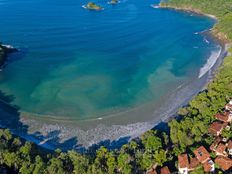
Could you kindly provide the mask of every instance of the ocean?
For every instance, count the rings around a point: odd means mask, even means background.
[[[205,32],[215,24],[215,20],[195,14],[165,9],[152,8],[150,4],[159,4],[157,0],[140,1],[136,0],[121,0],[119,4],[113,5],[107,4],[107,0],[96,0],[95,2],[104,7],[104,11],[90,11],[81,7],[88,1],[80,0],[32,0],[0,0],[0,40],[6,44],[10,44],[18,48],[19,52],[10,55],[6,66],[0,73],[0,82],[1,100],[17,108],[22,112],[30,113],[36,117],[60,119],[84,120],[95,119],[103,119],[121,112],[125,112],[152,103],[158,103],[166,98],[182,86],[205,76],[213,66],[221,50],[219,44]]]

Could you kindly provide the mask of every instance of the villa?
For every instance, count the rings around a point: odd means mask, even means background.
[[[188,171],[192,171],[196,169],[200,164],[200,163],[197,158],[191,158],[190,160],[189,167]]]
[[[222,156],[218,156],[215,160],[215,163],[224,171],[226,171],[232,168],[232,160],[230,158]]]
[[[163,166],[160,170],[160,174],[171,174],[171,173],[168,167],[166,165],[164,168]]]
[[[226,145],[222,143],[220,143],[215,150],[215,153],[218,157],[219,155],[222,156],[227,156],[226,147]]]
[[[195,150],[194,149],[194,153],[196,157],[201,164],[203,164],[204,170],[206,172],[213,172],[215,170],[215,166],[213,161],[211,160],[209,152],[202,146],[201,146]]]
[[[214,162],[210,159],[208,159],[204,164],[203,162],[204,171],[207,172],[214,172],[215,170],[215,166]]]
[[[232,113],[227,111],[225,111],[224,114],[219,113],[215,115],[215,117],[216,119],[221,121],[224,122],[231,122],[232,120]]]
[[[201,146],[195,150],[194,149],[194,153],[196,157],[200,163],[204,163],[208,160],[210,159],[210,155],[208,151],[202,146]]]
[[[227,145],[227,148],[228,154],[232,156],[232,140],[230,140]]]
[[[189,164],[188,158],[187,154],[181,154],[179,155],[178,156],[178,169],[180,173],[181,174],[188,174]]]
[[[211,134],[216,135],[214,136],[219,136],[224,128],[227,126],[227,123],[223,123],[218,121],[214,122],[209,126],[208,132]]]

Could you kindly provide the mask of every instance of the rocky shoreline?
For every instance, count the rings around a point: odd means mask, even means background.
[[[18,50],[10,45],[4,45],[0,43],[0,67],[2,68],[4,65],[7,59],[7,55],[14,52],[17,52]]]
[[[171,5],[164,3],[161,2],[157,7],[160,8],[167,9],[171,9],[179,11],[189,12],[204,16],[211,18],[217,21],[218,21],[218,17],[214,15],[205,13],[198,9],[192,8],[191,6],[187,6],[179,7]],[[226,34],[219,31],[215,28],[215,24],[214,26],[211,30],[211,34],[217,39],[224,44],[230,44],[230,42],[228,36]]]

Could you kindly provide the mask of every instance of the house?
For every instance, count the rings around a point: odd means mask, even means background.
[[[216,136],[219,136],[222,131],[227,125],[227,123],[224,123],[216,121],[217,122],[213,122],[209,127],[208,131],[211,135],[212,134]]]
[[[215,162],[222,170],[226,171],[232,168],[232,160],[230,158],[222,156],[218,156],[215,160]]]
[[[188,174],[189,163],[187,154],[181,154],[179,155],[178,156],[178,169],[180,174]]]
[[[145,173],[147,174],[156,174],[158,173],[154,170],[150,170]]]
[[[232,120],[232,113],[228,111],[225,111],[223,114],[219,113],[215,115],[215,117],[216,119],[221,121],[224,122],[231,122]]]
[[[222,138],[220,137],[216,137],[215,141],[214,141],[210,147],[211,152],[212,151],[215,151],[218,145],[222,140]]]
[[[207,160],[207,161],[203,163],[203,167],[205,172],[214,172],[215,170],[215,166],[214,162],[210,159]]]
[[[227,156],[226,149],[226,145],[222,143],[220,143],[215,150],[216,155],[219,156],[217,155],[223,156]]]
[[[171,174],[171,173],[168,167],[166,165],[164,168],[163,166],[160,170],[160,174]]]
[[[199,165],[200,163],[197,158],[191,158],[190,161],[189,165],[189,169],[187,170],[191,171],[195,170]]]
[[[210,159],[210,155],[208,151],[202,146],[201,146],[195,150],[194,149],[194,153],[199,162],[203,164],[204,163],[208,160]]]
[[[232,140],[230,140],[227,145],[227,150],[229,155],[232,155]]]
[[[225,104],[225,109],[229,111],[232,111],[232,99],[226,106]]]

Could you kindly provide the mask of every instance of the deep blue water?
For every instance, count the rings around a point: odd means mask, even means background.
[[[80,7],[88,1],[78,0],[0,0],[0,38],[2,42],[12,44],[21,50],[17,54],[10,55],[7,67],[0,73],[0,90],[7,95],[12,95],[14,99],[12,103],[24,111],[46,115],[63,116],[78,118],[96,117],[100,115],[127,109],[151,102],[156,101],[181,85],[198,78],[200,70],[206,63],[208,59],[218,47],[217,43],[204,35],[195,33],[211,28],[215,22],[211,19],[201,16],[171,10],[150,8],[150,4],[159,2],[152,0],[143,1],[139,0],[122,0],[120,4],[114,6],[108,5],[106,0],[94,1],[104,7],[105,11],[89,11]]]

